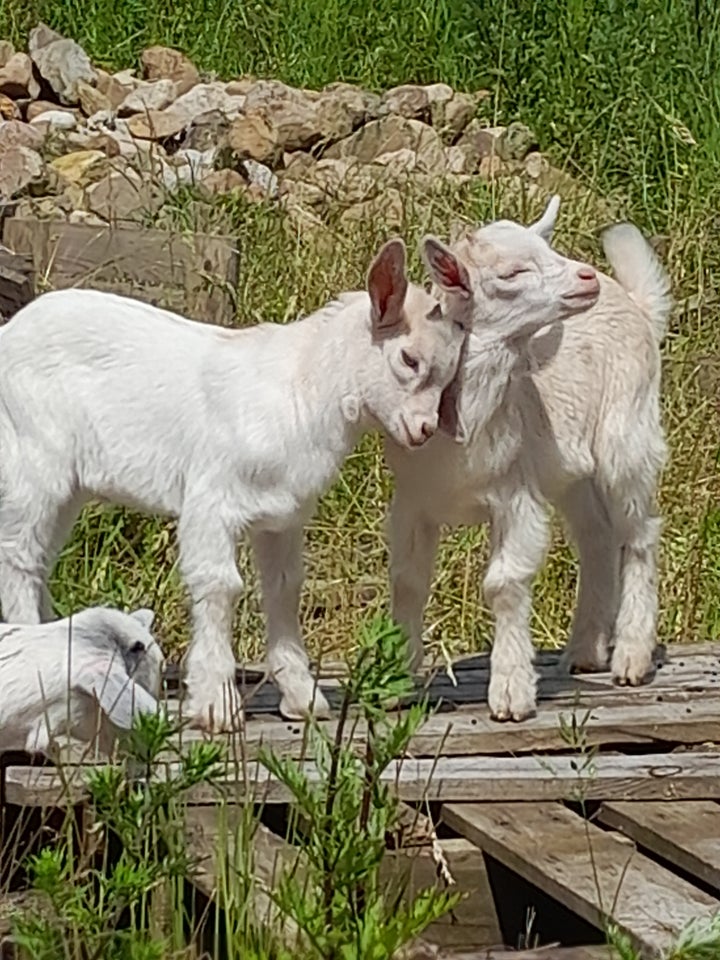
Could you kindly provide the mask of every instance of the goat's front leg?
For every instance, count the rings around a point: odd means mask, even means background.
[[[266,618],[268,639],[268,662],[273,677],[281,693],[280,713],[288,719],[303,719],[311,714],[320,718],[330,716],[330,707],[309,670],[309,662],[302,638],[299,617],[300,594],[304,578],[303,561],[303,527],[295,527],[281,532],[259,532],[252,535],[251,540],[261,581],[263,606]]]
[[[194,725],[211,732],[239,729],[242,723],[241,703],[235,680],[235,660],[232,649],[232,627],[236,603],[244,586],[236,567],[236,539],[233,531],[223,525],[211,504],[205,503],[200,510],[184,510],[180,518],[178,529],[181,571],[190,592],[192,604],[192,638],[185,660],[186,675],[185,680],[188,691],[187,711]]]
[[[489,706],[492,719],[521,721],[535,714],[537,678],[533,663],[534,653],[529,625],[532,599],[532,582],[546,554],[549,539],[547,515],[543,505],[539,503],[525,490],[514,490],[506,496],[500,494],[492,508],[491,555],[484,583],[484,592],[495,619],[495,629],[491,660],[491,673],[489,689]]]
[[[423,641],[422,637],[424,609],[430,592],[439,537],[439,525],[429,520],[416,508],[411,497],[398,488],[393,497],[390,508],[388,528],[389,534],[390,569],[392,614],[395,621],[408,632],[411,668],[416,672],[422,666],[423,654]]]

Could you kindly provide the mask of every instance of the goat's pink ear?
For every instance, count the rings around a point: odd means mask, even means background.
[[[367,287],[371,302],[371,317],[374,330],[383,330],[393,327],[401,322],[404,316],[403,309],[408,286],[408,282],[405,270],[406,254],[405,245],[401,238],[394,238],[386,243],[377,254],[369,270],[367,281]]]
[[[540,236],[548,243],[551,241],[561,201],[560,196],[556,194],[551,197],[541,218],[529,227],[530,230]]]
[[[435,284],[445,292],[458,295],[464,298],[472,297],[472,287],[468,270],[465,265],[453,251],[439,240],[431,236],[426,236],[421,243],[421,254],[429,275]]]

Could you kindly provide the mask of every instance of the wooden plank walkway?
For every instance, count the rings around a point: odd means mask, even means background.
[[[700,918],[709,919],[720,911],[719,901],[636,851],[635,847],[617,834],[607,833],[560,804],[476,804],[444,804],[442,817],[446,823],[595,926],[602,928],[609,917],[630,937],[635,947],[648,956],[662,955],[687,924]]]
[[[611,960],[607,947],[550,945],[513,953],[498,944],[516,942],[520,932],[506,929],[492,877],[492,863],[501,864],[511,878],[546,897],[537,909],[547,911],[549,902],[595,928],[599,940],[609,919],[629,936],[644,960],[657,960],[688,921],[707,919],[720,909],[720,643],[663,649],[653,683],[641,688],[617,688],[606,673],[579,678],[560,675],[557,653],[541,652],[538,716],[517,725],[492,722],[485,703],[488,678],[488,656],[470,657],[454,666],[451,674],[430,671],[411,699],[427,696],[435,709],[414,738],[407,756],[390,763],[383,777],[403,803],[414,804],[443,824],[440,839],[427,815],[402,804],[403,822],[386,857],[386,876],[404,877],[411,890],[437,881],[435,858],[440,850],[466,896],[455,916],[432,926],[427,940],[440,954],[416,953],[419,960],[570,960]],[[227,766],[212,789],[202,786],[188,797],[188,850],[204,854],[204,864],[194,881],[205,894],[215,899],[233,850],[232,825],[218,825],[218,811],[239,811],[247,801],[286,805],[292,798],[257,760],[260,746],[299,759],[310,777],[317,774],[308,756],[308,730],[304,724],[284,721],[278,714],[278,691],[265,680],[263,664],[237,670],[248,719],[241,736],[221,738],[227,747]],[[3,768],[5,804],[49,809],[83,801],[88,763],[68,765],[60,772],[51,767],[13,764]],[[271,867],[298,855],[283,838],[262,826],[254,841],[260,892],[247,907],[263,917],[270,908]],[[181,725],[174,750],[156,776],[173,775],[184,750],[203,735]],[[342,664],[326,664],[320,683],[334,707],[339,705]],[[181,719],[177,671],[170,669],[165,680],[169,712]],[[361,723],[351,723],[345,740],[360,747],[366,735]],[[322,722],[328,733],[335,734],[335,720]]]

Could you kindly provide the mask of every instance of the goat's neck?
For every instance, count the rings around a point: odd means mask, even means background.
[[[472,333],[467,342],[462,376],[460,405],[462,418],[467,425],[470,435],[477,436],[486,428],[506,401],[513,373],[520,367],[521,353],[517,345],[504,339],[498,339],[485,332],[480,334]]]
[[[320,318],[313,324],[313,317],[305,321],[315,327],[301,364],[308,369],[301,374],[302,385],[295,401],[304,408],[303,421],[312,434],[316,436],[316,445],[325,445],[339,462],[349,454],[365,430],[373,425],[367,406],[368,382],[377,366],[379,352],[371,341],[368,318],[362,310],[348,308],[339,315],[323,322]]]

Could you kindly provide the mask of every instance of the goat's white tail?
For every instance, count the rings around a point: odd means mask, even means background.
[[[620,223],[605,229],[602,234],[602,245],[617,280],[650,320],[658,343],[664,339],[672,303],[670,280],[668,273],[647,240],[635,226],[629,223]]]

